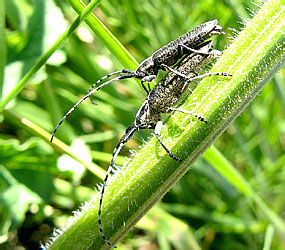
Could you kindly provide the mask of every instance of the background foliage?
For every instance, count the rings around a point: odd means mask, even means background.
[[[88,89],[98,78],[123,66],[98,38],[82,23],[59,50],[55,52],[48,62],[26,85],[17,97],[1,115],[0,133],[1,243],[4,248],[11,249],[20,246],[30,249],[36,248],[50,236],[54,227],[61,227],[70,215],[81,203],[90,198],[104,171],[96,167],[108,168],[113,149],[127,126],[133,122],[135,112],[146,96],[136,80],[128,80],[105,87],[96,94],[96,102],[100,105],[94,106],[87,102],[83,104],[71,115],[58,132],[57,137],[71,147],[57,147],[39,138],[47,136],[45,131],[51,132],[64,114]],[[258,209],[202,158],[163,199],[159,205],[165,214],[158,213],[155,208],[137,226],[119,246],[123,249],[139,248],[162,249],[179,248],[181,242],[193,240],[195,247],[225,249],[241,248],[259,249],[268,244],[277,249],[281,246],[271,227]],[[156,49],[196,26],[208,20],[218,19],[228,35],[216,37],[216,48],[222,51],[236,33],[231,28],[239,30],[243,26],[241,22],[251,16],[258,8],[252,1],[167,1],[103,1],[94,12],[139,62],[147,57]],[[284,216],[284,137],[285,123],[282,114],[285,108],[284,89],[282,82],[283,69],[234,123],[215,144],[220,151],[238,170],[262,198],[278,214]],[[6,64],[1,86],[1,97],[5,97],[36,61],[57,39],[77,16],[68,3],[61,1],[2,1],[6,13],[5,26],[0,29],[0,44],[1,66]],[[151,133],[142,131],[136,134],[120,154],[127,155],[130,149],[136,149]],[[87,162],[83,165],[74,160],[75,153]],[[117,164],[124,162],[124,157],[120,157]],[[95,164],[89,164],[91,158]]]

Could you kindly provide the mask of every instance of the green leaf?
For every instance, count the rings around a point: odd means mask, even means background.
[[[45,200],[49,200],[52,193],[54,189],[51,177],[51,173],[56,172],[56,161],[51,157],[52,153],[51,148],[41,141],[37,140],[30,140],[20,146],[18,140],[0,140],[0,160],[2,165],[6,167],[17,181],[22,184],[35,193],[40,197]],[[38,164],[38,157],[42,158],[41,159],[41,165]]]
[[[5,234],[12,230],[16,228],[24,221],[26,212],[27,212],[30,204],[35,203],[40,203],[41,199],[36,193],[32,191],[23,184],[22,184],[15,178],[13,176],[3,165],[0,165],[0,184],[1,188],[0,205],[0,210],[3,211],[3,220],[0,225],[1,225],[0,231],[3,234]]]
[[[5,110],[4,112],[3,112],[6,119],[12,121],[10,122],[23,128],[28,131],[32,134],[40,137],[46,141],[46,142],[50,142],[51,134],[48,133],[44,130],[29,120],[25,118],[22,119],[17,115],[14,112]],[[74,153],[67,145],[55,138],[54,142],[51,145],[62,152],[64,152],[83,165],[97,176],[101,178],[105,175],[105,171],[100,168],[100,167],[96,165],[91,162],[86,161],[86,159],[83,159],[82,156],[77,153]],[[50,148],[50,144],[46,144],[45,143],[46,147]],[[56,160],[53,158],[51,158],[51,160]],[[3,155],[5,155],[4,152]]]

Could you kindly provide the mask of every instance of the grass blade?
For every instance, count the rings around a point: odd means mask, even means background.
[[[87,17],[85,22],[88,24],[91,29],[95,34],[106,46],[115,57],[121,62],[123,66],[129,69],[134,69],[136,68],[138,64],[134,58],[132,56],[124,47],[118,40],[107,28],[94,14],[92,14]],[[82,2],[78,1],[73,1],[69,0],[69,2],[72,7],[78,14],[82,13],[83,10],[85,6]]]
[[[6,63],[6,54],[5,35],[5,2],[4,0],[0,0],[0,40],[0,100],[1,102],[2,98],[3,93],[2,93],[4,86],[3,87],[4,73],[4,67]]]
[[[69,27],[54,44],[45,54],[41,56],[31,69],[22,79],[16,86],[3,100],[0,104],[0,111],[2,111],[6,106],[22,89],[30,78],[45,64],[50,57],[64,42],[70,35],[80,24],[90,13],[95,7],[99,4],[100,0],[93,0],[82,12],[74,21]]]

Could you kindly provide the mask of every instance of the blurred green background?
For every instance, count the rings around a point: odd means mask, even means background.
[[[102,180],[89,169],[99,167],[107,169],[113,150],[124,131],[133,121],[136,111],[146,97],[137,80],[126,80],[109,85],[96,93],[96,107],[87,101],[79,106],[68,118],[59,129],[55,136],[71,147],[50,143],[43,139],[47,132],[51,133],[61,118],[87,91],[96,80],[110,72],[125,68],[107,48],[103,41],[94,35],[86,24],[82,23],[64,44],[34,76],[0,116],[0,186],[1,190],[0,205],[0,249],[36,249],[51,236],[54,228],[60,228],[79,206],[91,197],[94,189]],[[261,249],[272,241],[271,249],[280,249],[281,245],[268,221],[255,205],[232,186],[205,161],[202,157],[183,178],[167,194],[159,204],[166,214],[158,214],[154,208],[119,245],[121,249],[181,249],[181,242],[193,241],[188,246],[205,249]],[[134,57],[139,62],[150,55],[155,50],[200,24],[217,18],[227,34],[215,38],[215,48],[222,50],[229,44],[243,26],[243,22],[252,17],[258,9],[259,1],[215,0],[194,1],[186,0],[141,0],[109,1],[105,0],[93,11],[97,16]],[[220,152],[233,164],[265,202],[279,215],[284,217],[285,181],[284,167],[285,129],[284,110],[285,106],[284,67],[246,110],[215,143]],[[0,94],[4,98],[30,69],[44,52],[51,47],[77,15],[67,1],[53,0],[0,0],[1,18],[5,26],[0,27],[0,49],[1,65],[5,65]],[[152,132],[139,131],[122,151],[121,155],[129,156],[129,150],[135,150]],[[75,153],[88,163],[82,165],[72,157]],[[123,164],[125,157],[118,157],[117,165]],[[94,164],[89,164],[92,158]]]

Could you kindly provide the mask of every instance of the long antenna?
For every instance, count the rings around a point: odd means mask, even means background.
[[[103,187],[102,187],[100,200],[98,214],[98,220],[100,233],[105,242],[110,246],[114,248],[118,248],[117,247],[107,240],[106,236],[104,235],[101,221],[101,217],[102,205],[105,188],[106,187],[108,178],[112,170],[115,163],[115,161],[117,157],[125,143],[129,141],[137,129],[138,131],[138,127],[134,126],[136,125],[131,125],[126,131],[125,133],[118,144],[115,148],[113,152],[113,156],[111,162],[111,163],[108,169],[103,183]]]
[[[99,86],[91,91],[90,91],[81,99],[66,113],[56,127],[53,133],[50,141],[52,142],[55,134],[59,127],[68,116],[78,107],[80,103],[81,103],[89,97],[94,93],[103,87],[107,85],[112,82],[123,79],[130,78],[134,77],[133,73],[131,76],[131,74],[129,75],[121,75],[104,83],[103,83]]]

